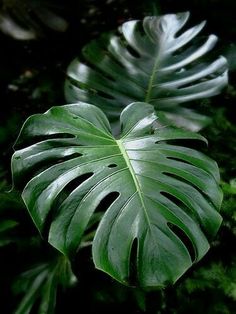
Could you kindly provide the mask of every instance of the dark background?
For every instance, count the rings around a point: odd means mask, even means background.
[[[105,275],[95,270],[91,260],[89,249],[83,249],[73,267],[80,281],[75,286],[67,289],[59,288],[55,313],[119,313],[123,311],[130,313],[156,313],[193,313],[226,314],[236,313],[236,268],[235,264],[236,210],[236,182],[236,126],[235,103],[236,93],[236,4],[235,0],[205,0],[179,1],[173,0],[153,1],[129,0],[105,1],[101,0],[67,1],[36,1],[64,19],[68,26],[66,30],[54,30],[38,16],[37,7],[31,7],[31,1],[1,1],[0,16],[11,16],[21,27],[34,29],[36,40],[16,40],[12,34],[0,32],[0,99],[1,103],[0,128],[0,143],[1,147],[0,166],[0,219],[13,219],[20,223],[10,235],[13,240],[0,248],[0,313],[13,313],[23,294],[22,290],[15,287],[14,283],[21,272],[25,271],[35,263],[52,259],[56,253],[41,240],[22,203],[18,191],[8,194],[4,193],[11,188],[10,159],[13,152],[12,147],[24,120],[31,114],[45,111],[52,106],[65,104],[63,88],[67,66],[73,58],[80,55],[81,47],[92,39],[97,37],[101,32],[115,30],[120,24],[129,19],[138,19],[148,15],[190,11],[192,24],[206,19],[208,23],[203,32],[216,34],[220,39],[216,51],[228,57],[230,72],[229,88],[221,95],[210,101],[201,102],[202,109],[206,106],[213,119],[212,124],[202,132],[209,139],[209,148],[207,153],[217,161],[220,167],[222,179],[222,187],[225,193],[222,211],[224,222],[218,235],[212,243],[212,248],[205,258],[185,275],[175,286],[162,291],[145,293],[141,291],[121,286]],[[37,303],[32,312],[37,314]]]

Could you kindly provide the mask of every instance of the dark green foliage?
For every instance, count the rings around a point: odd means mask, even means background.
[[[20,314],[31,313],[32,311],[36,311],[40,314],[49,314],[55,311],[58,286],[64,288],[68,288],[76,283],[77,279],[73,274],[71,270],[70,262],[63,256],[59,256],[57,257],[51,258],[49,262],[45,263],[38,264],[20,275],[16,280],[13,285],[13,290],[15,294],[19,294],[23,295],[22,299],[15,311],[16,314]],[[39,309],[35,308],[35,304],[38,304],[38,308]]]
[[[175,0],[145,1],[139,0],[135,2],[127,0],[107,1],[103,0],[69,1],[60,0],[56,2],[64,5],[65,11],[55,9],[54,13],[65,17],[70,26],[65,36],[51,36],[57,32],[52,32],[40,22],[40,28],[45,39],[37,42],[18,42],[0,34],[1,46],[0,57],[0,88],[2,109],[0,131],[1,156],[0,161],[1,178],[0,211],[1,226],[0,237],[5,245],[0,247],[0,313],[13,314],[24,298],[25,278],[19,275],[40,265],[46,265],[47,271],[62,258],[40,238],[28,216],[17,191],[8,193],[11,188],[10,165],[11,147],[24,120],[30,114],[47,110],[54,104],[64,104],[62,90],[67,64],[81,51],[81,47],[105,31],[113,30],[129,19],[141,19],[146,15],[191,11],[193,24],[205,19],[208,21],[205,34],[214,33],[220,37],[220,45],[224,50],[223,55],[228,56],[231,69],[235,71],[234,65],[235,53],[232,47],[235,43],[236,28],[235,23],[235,0],[207,0],[199,1]],[[175,284],[173,288],[168,288],[163,291],[146,293],[141,290],[124,287],[94,269],[91,259],[91,240],[93,231],[85,238],[78,257],[72,264],[73,271],[80,281],[65,288],[59,282],[55,314],[74,313],[76,309],[83,313],[116,313],[128,312],[132,314],[142,313],[181,314],[231,314],[235,312],[236,305],[235,294],[235,261],[236,225],[235,221],[236,205],[235,185],[236,171],[235,157],[236,153],[236,123],[235,114],[236,92],[235,88],[236,80],[235,72],[230,73],[230,85],[226,95],[192,103],[191,108],[199,109],[199,113],[212,118],[212,123],[203,132],[209,143],[208,148],[200,147],[212,158],[218,161],[221,175],[221,186],[224,196],[221,212],[223,223],[217,236],[212,243],[212,247],[207,256]],[[39,313],[41,292],[35,299],[31,314]],[[28,281],[28,292],[33,285]],[[216,57],[222,53],[222,49],[216,52]],[[32,283],[36,278],[31,276]],[[53,2],[45,0],[45,4]]]
[[[93,41],[82,49],[83,56],[82,61],[76,59],[69,65],[67,73],[68,77],[65,87],[65,94],[68,102],[84,101],[100,107],[112,121],[118,118],[122,108],[135,101],[146,102],[152,104],[160,115],[164,115],[165,120],[171,120],[174,125],[183,126],[192,130],[197,131],[209,123],[209,118],[183,106],[182,103],[213,96],[219,93],[227,83],[227,63],[225,58],[221,56],[214,60],[208,55],[218,40],[214,34],[206,38],[198,36],[205,25],[205,21],[187,30],[182,30],[189,19],[189,12],[175,14],[169,14],[158,17],[147,17],[140,21],[135,20],[124,23],[119,29],[121,34],[105,34],[98,40]]]
[[[82,102],[70,105],[52,108],[44,114],[35,115],[26,120],[16,143],[17,150],[12,159],[12,171],[15,184],[23,182],[24,188],[22,197],[34,222],[41,233],[48,228],[48,242],[69,257],[73,257],[78,250],[82,239],[95,212],[99,212],[98,208],[104,206],[100,210],[103,216],[95,234],[92,248],[94,262],[97,268],[103,270],[122,283],[136,285],[145,288],[158,288],[174,282],[194,263],[201,259],[209,247],[207,238],[214,236],[221,222],[221,218],[218,212],[222,199],[222,193],[218,186],[219,174],[216,164],[198,151],[177,145],[179,140],[195,140],[206,141],[199,134],[158,124],[153,106],[146,103],[132,103],[121,112],[120,123],[123,129],[118,140],[112,136],[108,120],[101,110],[94,106]],[[194,253],[190,249],[188,241],[192,244]],[[176,141],[174,146],[167,141]]]

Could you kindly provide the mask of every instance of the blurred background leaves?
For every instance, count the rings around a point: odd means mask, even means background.
[[[10,36],[15,39],[22,40],[31,40],[40,37],[44,36],[47,30],[62,32],[66,31],[68,24],[65,19],[58,15],[57,11],[63,10],[63,8],[60,4],[57,5],[56,1],[23,0],[1,0],[2,4],[0,16],[0,28],[2,32]]]

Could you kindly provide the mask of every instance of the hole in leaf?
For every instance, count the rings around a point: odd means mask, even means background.
[[[86,85],[80,81],[69,76],[67,76],[67,81],[68,85],[66,85],[70,87],[68,88],[72,90],[74,89],[75,86],[77,91],[77,89],[83,89],[87,90],[88,89],[87,85]]]
[[[64,190],[67,194],[68,195],[81,185],[81,184],[90,178],[93,174],[93,172],[91,172],[83,174],[69,182],[65,187]]]
[[[193,262],[194,262],[196,258],[196,255],[193,243],[192,242],[185,232],[178,226],[172,223],[168,222],[167,224],[168,226],[171,230],[183,243],[187,249],[190,255],[192,263]]]
[[[24,171],[18,179],[14,181],[16,187],[21,188],[23,188],[29,180],[30,180],[35,176],[39,174],[50,167],[63,162],[77,158],[82,156],[84,155],[77,152],[70,155],[65,156],[61,157],[56,157],[54,156],[43,160],[38,162],[37,164],[27,168],[28,169],[24,169]]]
[[[18,149],[22,149],[26,147],[30,146],[39,142],[40,142],[52,139],[57,139],[55,140],[64,139],[75,139],[76,137],[75,135],[67,133],[57,133],[53,134],[50,134],[34,136],[24,139],[23,140],[19,139],[17,143],[14,145],[14,149],[16,150]]]
[[[75,135],[68,133],[53,133],[55,134],[43,135],[45,136],[40,136],[40,138],[45,139],[50,139],[65,138],[74,138],[75,136]]]
[[[138,285],[137,270],[137,260],[138,244],[138,240],[139,239],[135,238],[132,244],[130,255],[130,259],[129,276],[129,282],[132,286],[136,286]]]
[[[75,153],[74,153],[70,155],[65,156],[60,159],[59,159],[55,162],[58,163],[69,160],[77,158],[83,156],[83,154],[77,152]]]
[[[110,206],[118,197],[120,194],[117,192],[111,192],[101,200],[99,204],[96,208],[87,226],[86,230],[86,234],[88,234],[95,231],[97,228],[104,213]]]
[[[115,65],[121,68],[124,68],[124,64],[123,66],[122,62],[121,62],[116,58],[117,57],[112,54],[113,53],[108,52],[108,55],[112,62],[113,63],[117,64]]]
[[[177,180],[186,184],[189,185],[193,186],[195,188],[201,193],[202,193],[200,189],[198,189],[199,188],[195,186],[192,182],[187,180],[188,179],[185,179],[180,175],[175,174],[171,173],[167,172],[169,171],[163,171],[165,172],[161,172],[166,175],[167,175],[167,176]]]
[[[180,200],[171,194],[167,193],[168,192],[161,191],[160,194],[161,194],[170,200],[178,206],[181,207],[183,204]]]
[[[199,36],[201,37],[196,37],[194,38],[183,46],[179,48],[172,53],[173,56],[176,57],[181,60],[181,59],[185,58],[193,53],[199,48],[203,45],[204,45],[207,39],[207,37],[203,36]],[[192,67],[190,66],[194,63],[200,63],[198,62],[194,61],[187,65],[187,67]],[[182,29],[177,32],[177,35],[178,37],[178,33],[183,34],[183,29]]]
[[[115,81],[114,77],[115,75],[108,72],[107,73],[107,69],[103,67],[99,67],[98,65],[103,63],[104,60],[109,53],[107,50],[107,46],[109,45],[109,39],[104,36],[100,36],[102,37],[100,38],[95,41],[93,41],[82,49],[82,54],[80,57],[80,59],[83,63],[88,64],[89,68],[93,70],[94,72],[99,74],[101,75],[107,80]],[[95,59],[94,57],[94,51],[97,51]]]
[[[52,207],[49,213],[46,218],[46,221],[44,227],[43,234],[46,236],[48,234],[51,223],[56,215],[58,211],[58,209],[65,200],[69,195],[71,193],[83,183],[90,178],[93,174],[93,172],[88,173],[84,174],[83,174],[72,180],[67,184],[64,188],[57,196],[54,200]]]
[[[111,95],[105,92],[98,90],[96,90],[95,93],[100,96],[107,99],[112,100],[115,98]]]
[[[126,46],[126,47],[129,52],[132,56],[136,58],[140,58],[140,54],[132,47],[129,45]]]
[[[201,140],[193,139],[175,139],[177,140],[172,139],[170,140],[164,140],[170,145],[174,145],[182,147],[191,148],[195,150],[202,150],[205,146],[206,148],[206,143]],[[163,143],[163,141],[158,141],[160,142],[155,142],[156,144],[161,143]]]
[[[117,192],[111,192],[102,199],[99,204],[96,208],[96,212],[105,212],[110,206],[118,197],[121,194]]]
[[[98,67],[94,64],[90,62],[89,63],[89,68],[93,70],[97,73],[101,75],[102,77],[102,82],[103,80],[108,81],[106,80],[114,82],[116,81],[115,78],[115,73],[113,76],[107,72],[107,71],[104,67],[104,69]],[[107,52],[105,49],[103,52],[104,57],[107,53]]]
[[[176,161],[184,162],[190,164],[191,164],[191,163],[187,161],[177,157],[171,157],[167,156],[167,160],[168,159]]]
[[[110,168],[118,167],[117,166],[117,164],[111,164],[107,166]]]
[[[186,205],[179,199],[171,194],[163,191],[161,191],[160,194],[167,198],[169,200],[184,211],[186,213],[195,221],[198,223],[199,223],[199,219],[196,213],[190,208]]]
[[[124,128],[124,126],[122,122],[120,125],[120,133],[122,133]]]
[[[146,34],[143,27],[143,23],[140,21],[138,21],[138,23],[136,25],[137,32],[143,37],[144,36],[146,36]]]
[[[53,208],[60,206],[63,201],[68,197],[68,195],[81,185],[83,183],[90,178],[93,174],[92,172],[84,174],[83,174],[73,180],[68,183],[65,187],[58,195],[54,201]]]
[[[190,20],[189,18],[183,26],[182,24],[182,27],[176,32],[175,37],[176,38],[178,38],[180,36],[186,31],[192,27],[199,22],[198,20],[193,17],[192,16]],[[178,19],[181,18],[182,13],[177,13],[177,17]]]
[[[177,71],[175,72],[176,74],[179,78],[186,77],[192,73],[196,73],[201,71],[203,69],[208,67],[214,60],[213,55],[209,58],[206,58],[208,56],[205,56],[205,61],[209,60],[207,61],[209,62],[203,62],[199,64],[195,62],[184,69],[184,71]],[[225,70],[225,65],[223,65],[218,69],[217,69],[213,72],[200,78],[188,83],[182,84],[177,88],[179,89],[186,88],[194,86],[196,84],[206,82],[223,74],[223,73],[226,69]],[[185,90],[185,94],[191,94],[191,90]],[[203,89],[208,89],[206,84],[205,88],[202,85],[199,91]]]
[[[208,196],[205,191],[205,194],[203,189],[202,191],[197,185],[195,185],[192,181],[185,179],[179,175],[166,172],[163,172],[163,174],[164,174],[179,181],[191,186],[202,195],[203,195],[203,196],[207,201],[210,205],[214,207],[214,205],[211,200],[209,196]],[[191,178],[193,178],[192,176]]]
[[[85,236],[92,232],[96,230],[101,219],[103,215],[103,213],[101,212],[95,212],[90,219],[88,224],[86,228],[85,234],[84,234]]]

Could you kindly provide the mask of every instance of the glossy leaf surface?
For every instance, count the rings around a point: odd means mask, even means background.
[[[134,103],[125,108],[120,117],[122,132],[120,139],[116,139],[112,136],[107,118],[96,106],[82,103],[50,108],[45,114],[38,114],[29,118],[24,125],[17,142],[18,149],[12,158],[12,169],[15,183],[25,185],[22,196],[34,222],[42,234],[48,234],[49,242],[60,251],[71,257],[75,255],[80,245],[81,240],[95,214],[102,213],[103,215],[96,231],[92,246],[94,263],[96,267],[106,272],[122,283],[151,288],[163,286],[174,282],[195,262],[202,258],[209,248],[208,238],[216,233],[221,222],[221,217],[218,212],[223,197],[218,186],[219,176],[218,168],[215,162],[196,150],[182,145],[192,140],[205,141],[200,135],[185,130],[162,126],[158,121],[153,106],[145,103]]]
[[[214,60],[208,53],[215,45],[218,39],[214,34],[207,37],[196,37],[204,27],[205,21],[184,31],[183,29],[189,17],[189,12],[176,14],[170,14],[158,17],[147,17],[142,21],[130,21],[123,24],[120,29],[121,35],[119,36],[112,34],[105,35],[87,45],[83,51],[83,61],[76,59],[69,65],[65,92],[68,102],[84,101],[99,106],[108,116],[111,120],[117,119],[122,109],[127,105],[135,101],[147,102],[153,105],[159,113],[162,112],[167,119],[172,121],[177,125],[183,126],[194,131],[198,131],[209,122],[209,118],[190,109],[183,107],[182,103],[213,96],[219,93],[227,83],[227,63],[225,58],[221,56]]]

